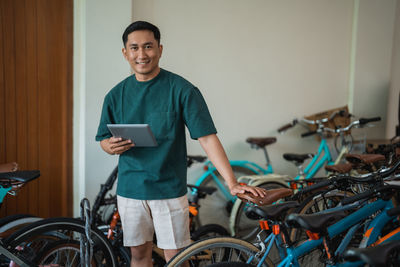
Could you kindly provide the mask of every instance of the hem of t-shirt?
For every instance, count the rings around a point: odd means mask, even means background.
[[[120,192],[117,192],[117,195],[122,197],[127,198],[139,200],[156,200],[171,199],[178,198],[183,196],[188,193],[186,192],[185,192],[182,194],[172,195],[156,197],[141,196],[135,195],[135,196],[127,194],[124,194]]]

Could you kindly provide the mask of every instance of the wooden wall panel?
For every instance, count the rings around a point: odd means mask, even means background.
[[[1,98],[0,103],[0,124],[2,128],[0,132],[0,144],[2,148],[0,155],[0,162],[18,161],[21,169],[40,169],[41,177],[21,190],[16,198],[8,197],[0,212],[3,215],[19,213],[29,213],[43,217],[64,216],[72,215],[72,61],[73,27],[72,0],[0,0],[0,9],[1,15],[0,22],[2,39],[0,62],[0,94]]]

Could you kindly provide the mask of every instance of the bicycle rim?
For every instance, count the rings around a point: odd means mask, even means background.
[[[259,263],[260,258],[254,256],[260,251],[257,247],[246,241],[229,237],[218,237],[214,238],[197,241],[180,252],[165,265],[171,267],[177,267],[182,265],[183,263],[188,262],[190,266],[197,266],[199,267],[206,266],[220,262],[246,262],[253,258],[249,263],[256,265]],[[265,262],[260,266],[274,266],[268,257]]]

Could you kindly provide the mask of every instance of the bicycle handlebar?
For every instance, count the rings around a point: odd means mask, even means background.
[[[398,191],[400,188],[400,186],[396,185],[384,185],[377,188],[371,189],[351,197],[345,198],[341,200],[342,205],[345,205],[353,203],[360,200],[365,200],[378,196],[378,197],[382,197],[383,196],[379,194],[382,193],[390,191]]]
[[[302,132],[301,137],[305,137],[313,135],[317,133],[317,131],[308,131],[310,132],[303,133]]]
[[[372,118],[360,118],[359,121],[360,125],[364,125],[370,122],[380,121],[381,119],[381,117],[374,117]]]
[[[280,133],[282,133],[296,125],[298,122],[297,118],[296,120],[295,118],[292,122],[284,125],[277,130]]]
[[[311,192],[311,191],[325,187],[330,185],[334,182],[330,179],[328,179],[311,185],[306,187],[300,191],[303,193]]]
[[[363,183],[378,182],[381,180],[376,177],[386,178],[393,174],[400,166],[400,161],[398,161],[393,167],[370,173],[359,177],[345,176],[335,176],[328,179],[309,186],[308,186],[302,190],[302,193],[305,193],[318,189],[331,185],[335,183]]]
[[[341,204],[344,205],[350,204],[355,202],[361,200],[371,197],[375,194],[377,189],[371,189],[373,190],[368,190],[364,192],[363,192],[351,197],[345,198],[341,200]]]

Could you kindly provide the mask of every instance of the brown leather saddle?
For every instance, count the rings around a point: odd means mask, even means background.
[[[271,204],[282,198],[287,197],[293,195],[293,190],[288,188],[280,188],[276,189],[273,189],[267,190],[267,194],[263,197],[258,196],[254,196],[251,192],[241,193],[237,194],[237,198],[238,196],[242,201],[249,202],[256,204],[260,206],[270,205]]]

